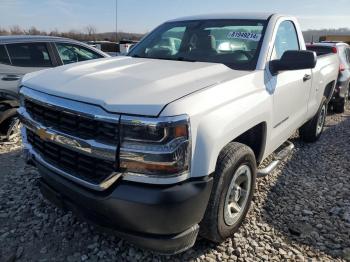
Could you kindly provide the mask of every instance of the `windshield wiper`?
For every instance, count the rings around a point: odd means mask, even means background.
[[[143,57],[137,54],[133,54],[135,55],[131,55],[131,57],[138,58],[146,58],[144,57]]]
[[[135,55],[131,55],[131,57],[138,58],[142,58],[157,59],[164,60],[181,61],[192,62],[196,62],[196,60],[191,59],[183,57],[168,58],[166,57],[144,57],[137,54],[133,54]]]
[[[196,60],[188,58],[182,57],[178,57],[175,59],[173,60],[181,61],[192,62],[196,62]]]

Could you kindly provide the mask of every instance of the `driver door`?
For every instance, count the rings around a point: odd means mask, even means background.
[[[269,85],[273,93],[273,115],[272,138],[273,144],[277,147],[289,138],[304,122],[307,115],[309,95],[311,88],[311,69],[286,71],[280,72],[275,75],[270,74]],[[274,44],[272,55],[270,60],[280,59],[285,51],[292,50],[300,50],[300,45],[297,32],[294,23],[291,21],[285,20],[278,27]]]

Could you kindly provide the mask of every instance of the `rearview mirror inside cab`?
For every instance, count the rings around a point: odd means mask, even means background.
[[[297,50],[291,50],[289,51],[285,51],[280,60],[274,60],[270,62],[270,70],[273,75],[277,74],[280,71],[292,70],[311,69],[315,67],[317,61],[317,57],[315,53],[311,51],[301,50],[295,51]]]

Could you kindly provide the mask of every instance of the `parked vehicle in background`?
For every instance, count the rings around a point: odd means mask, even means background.
[[[94,59],[109,57],[106,53],[91,47],[83,43],[73,40],[65,38],[46,36],[32,36],[24,35],[22,36],[0,36],[0,139],[9,138],[16,130],[17,123],[16,114],[16,109],[19,106],[18,101],[17,87],[20,80],[24,74],[34,72],[40,70],[67,64]]]
[[[323,41],[325,42],[308,44],[306,49],[317,52],[317,56],[322,56],[331,53],[336,53],[340,60],[339,73],[336,86],[331,100],[329,105],[332,106],[334,112],[338,113],[342,113],[345,109],[345,105],[346,105],[350,97],[350,47],[348,44],[341,42]]]
[[[138,41],[128,40],[121,40],[119,43],[119,53],[122,55],[126,55],[131,49],[134,45],[138,43]]]
[[[37,166],[42,177],[40,187],[43,195],[57,205],[71,209],[97,224],[115,230],[122,237],[140,246],[163,253],[178,253],[190,248],[195,242],[199,232],[204,238],[220,243],[239,229],[250,207],[257,177],[268,175],[293,148],[293,144],[285,141],[298,129],[302,140],[306,142],[316,142],[322,134],[326,116],[328,96],[334,88],[338,76],[339,60],[335,53],[317,57],[314,52],[307,51],[301,30],[295,18],[281,15],[253,14],[240,13],[189,17],[166,22],[150,33],[125,56],[101,61],[92,61],[27,75],[23,78],[20,89],[21,103],[19,114],[24,126],[22,131],[27,161]],[[267,167],[259,168],[260,163],[275,151],[275,157]]]
[[[88,41],[87,44],[100,50],[112,56],[117,56],[118,52],[119,52],[118,48],[119,48],[117,43],[116,42],[106,41]]]

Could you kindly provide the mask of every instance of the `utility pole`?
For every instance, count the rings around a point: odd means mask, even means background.
[[[115,0],[115,29],[116,43],[118,40],[118,0]]]

